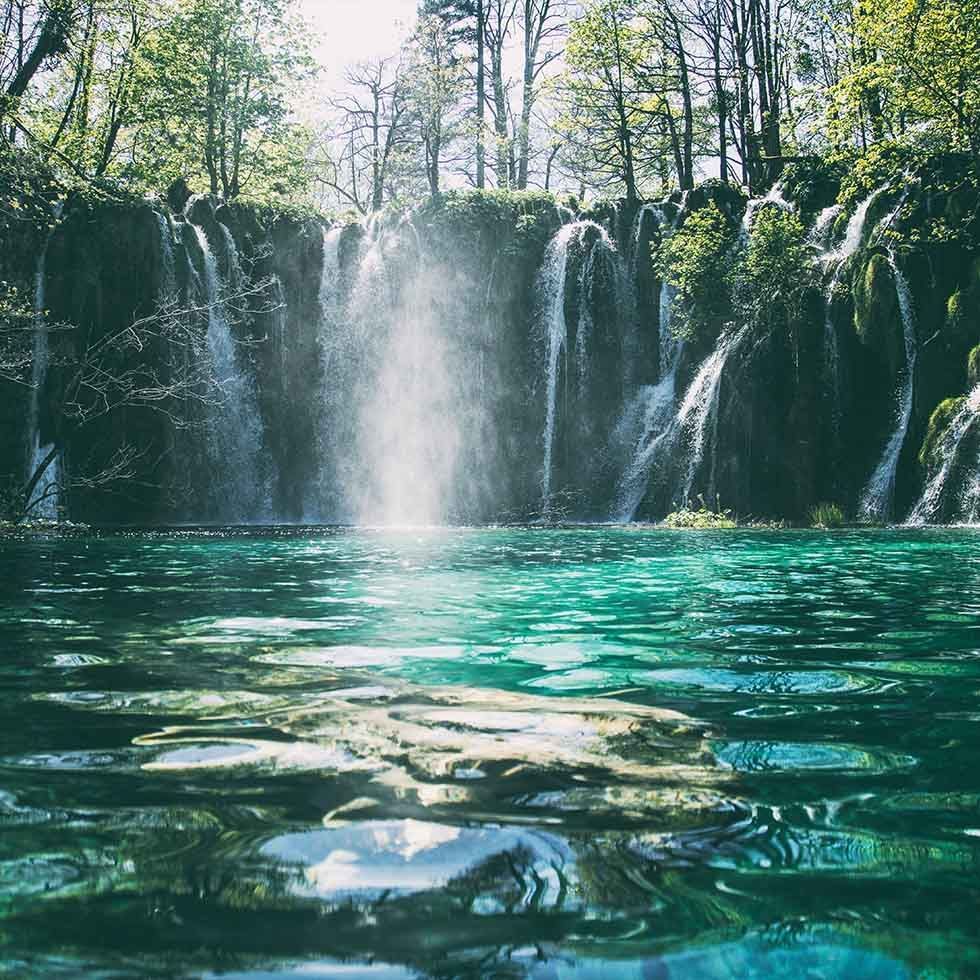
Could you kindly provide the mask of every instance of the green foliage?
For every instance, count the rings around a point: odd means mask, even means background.
[[[943,436],[950,423],[965,402],[965,397],[953,397],[941,401],[930,416],[925,436],[918,457],[921,465],[928,468],[937,464]]]
[[[826,529],[841,527],[845,521],[844,511],[838,504],[829,502],[821,502],[811,508],[808,516],[810,525],[815,528]]]
[[[812,219],[820,210],[833,204],[837,199],[840,192],[841,184],[847,173],[848,169],[840,158],[822,157],[811,157],[788,165],[781,174],[780,183],[787,198],[795,202],[801,214]]]
[[[682,508],[667,515],[662,522],[664,527],[676,529],[713,530],[737,528],[737,523],[733,519],[730,511],[712,511],[703,506],[696,510]]]
[[[524,254],[532,244],[543,245],[554,229],[557,221],[556,200],[550,193],[534,191],[486,190],[452,190],[431,199],[419,212],[420,218],[438,230],[449,248],[461,237],[470,239],[482,235],[491,235],[496,247],[508,254]]]
[[[735,234],[728,220],[712,200],[704,207],[691,214],[678,231],[664,239],[655,253],[655,265],[659,275],[678,291],[672,310],[671,328],[675,335],[685,340],[712,341],[732,315],[732,298],[731,283]]]
[[[735,291],[737,308],[746,322],[769,329],[780,324],[786,324],[800,315],[802,299],[813,281],[814,274],[805,229],[797,214],[774,207],[764,207],[756,213],[745,253],[735,272]]]
[[[980,344],[970,350],[967,360],[967,368],[968,382],[972,387],[980,383]]]
[[[831,160],[844,171],[838,201],[849,211],[853,211],[858,204],[876,189],[886,186],[898,185],[909,171],[923,165],[924,154],[921,148],[907,141],[891,140],[881,140],[868,147],[866,151],[858,153],[852,148],[833,154]]]
[[[862,130],[876,142],[890,135],[905,143],[916,142],[943,149],[960,148],[980,153],[980,0],[864,0],[853,7],[853,27],[856,53],[833,93],[830,126],[842,143],[856,130]]]

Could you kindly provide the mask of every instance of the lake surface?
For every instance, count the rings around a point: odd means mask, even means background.
[[[343,530],[139,533],[0,543],[0,974],[18,977],[477,978],[980,977],[980,534],[968,530],[704,533],[575,528],[383,531]]]

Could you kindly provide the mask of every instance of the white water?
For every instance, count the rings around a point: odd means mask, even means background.
[[[46,237],[39,256],[35,276],[34,327],[32,343],[31,381],[27,423],[28,443],[25,482],[29,483],[55,447],[52,443],[42,444],[41,421],[41,407],[50,361],[50,350],[46,312],[46,280],[47,256],[53,228]],[[48,464],[35,485],[26,507],[27,513],[37,518],[56,520],[59,515],[61,488],[61,452],[59,451]],[[60,218],[63,206],[59,203],[53,209],[55,222]]]
[[[910,421],[914,398],[915,369],[917,352],[914,305],[907,280],[898,268],[893,254],[889,252],[889,262],[895,281],[898,302],[903,329],[906,360],[905,370],[897,391],[895,426],[881,457],[863,493],[859,509],[860,517],[869,520],[887,520],[892,514],[897,466]]]
[[[939,450],[942,461],[940,468],[929,481],[907,520],[908,525],[918,526],[930,523],[940,516],[940,508],[947,502],[949,479],[954,469],[961,461],[961,444],[980,418],[980,385],[977,385],[968,395],[950,422],[942,437]],[[955,522],[976,523],[978,516],[978,498],[977,489],[980,482],[980,460],[975,460],[969,473],[963,493],[948,516]]]
[[[374,525],[433,525],[457,519],[453,509],[464,495],[461,490],[469,476],[461,462],[464,432],[477,427],[481,407],[474,398],[461,395],[473,365],[458,363],[456,336],[440,310],[452,288],[454,270],[427,261],[416,229],[408,217],[386,226],[385,219],[369,221],[362,244],[360,260],[349,301],[350,330],[358,361],[352,383],[356,423],[350,439],[356,459],[345,477],[345,494],[357,522]]]
[[[863,242],[867,217],[870,208],[884,190],[880,188],[875,190],[859,204],[848,222],[843,240],[838,248],[829,251],[821,258],[826,267],[839,267],[856,252]]]
[[[164,307],[173,300],[177,290],[175,257],[174,250],[174,233],[169,216],[161,212],[155,212],[158,227],[161,252],[161,270],[159,292],[159,301]]]
[[[828,240],[830,227],[841,210],[838,204],[825,209],[818,218],[811,240],[826,248],[815,260],[829,273],[825,296],[824,341],[823,348],[825,373],[831,394],[832,421],[835,438],[839,435],[841,419],[841,379],[839,341],[833,317],[833,299],[846,271],[847,261],[860,247],[864,238],[867,216],[870,208],[881,192],[877,189],[860,203],[848,222],[843,240],[836,249]]]
[[[835,204],[822,210],[817,217],[810,235],[810,242],[816,246],[825,249],[829,248],[829,239],[831,235],[833,224],[843,209],[841,205]]]
[[[344,376],[345,355],[349,355],[345,343],[346,337],[341,278],[340,241],[343,229],[339,226],[322,228],[322,264],[318,295],[320,314],[318,334],[323,383],[320,396],[317,452],[318,456],[317,477],[307,498],[305,519],[309,522],[349,522],[352,518],[340,501],[341,482],[339,471],[342,448],[341,430],[350,413]]]
[[[654,467],[670,440],[665,438],[673,421],[676,402],[676,380],[683,344],[675,339],[671,331],[671,312],[675,290],[666,283],[662,283],[659,301],[659,354],[660,380],[654,385],[642,386],[624,414],[621,429],[627,433],[640,433],[633,437],[633,446],[629,462],[616,490],[612,519],[620,523],[632,521],[647,492]]]
[[[227,523],[263,520],[271,516],[270,490],[260,475],[262,467],[262,424],[256,393],[249,375],[238,363],[238,347],[230,325],[224,290],[216,259],[203,228],[191,224],[203,257],[204,269],[203,288],[208,317],[207,342],[216,397],[215,403],[210,408],[206,446],[209,464],[207,494],[212,504],[215,518]],[[232,282],[239,275],[237,250],[232,242],[227,252]],[[231,236],[223,226],[226,245]]]
[[[543,459],[540,486],[542,512],[547,515],[551,507],[554,450],[559,400],[558,386],[560,375],[564,377],[567,392],[570,380],[567,368],[568,327],[565,313],[569,249],[573,243],[581,242],[588,232],[597,236],[584,262],[577,283],[580,315],[576,333],[576,372],[580,393],[587,378],[589,357],[589,342],[593,326],[589,307],[596,264],[603,257],[616,264],[611,270],[616,286],[615,303],[621,315],[625,297],[615,247],[604,228],[591,221],[578,221],[561,227],[548,244],[536,284],[539,330],[544,339],[545,393],[546,405],[543,438]],[[624,364],[631,359],[625,355]]]
[[[684,432],[686,444],[686,471],[678,501],[682,505],[686,505],[694,489],[694,483],[704,458],[706,450],[710,447],[712,458],[712,472],[705,490],[709,492],[713,489],[718,410],[722,377],[729,357],[738,348],[747,332],[746,327],[734,332],[723,334],[712,353],[704,360],[685,394],[677,414],[677,426]]]

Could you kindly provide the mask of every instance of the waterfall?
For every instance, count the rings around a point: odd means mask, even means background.
[[[433,525],[458,518],[454,508],[466,506],[478,490],[470,491],[476,476],[461,465],[462,452],[473,448],[464,442],[464,434],[476,427],[483,408],[470,385],[475,366],[450,326],[453,317],[446,311],[457,270],[427,256],[410,217],[385,216],[368,223],[347,310],[359,369],[353,382],[355,462],[346,479],[346,496],[359,523],[391,525]]]
[[[581,401],[588,375],[589,345],[593,326],[591,308],[594,277],[600,257],[610,261],[608,269],[613,279],[617,312],[624,320],[631,315],[622,271],[615,246],[605,229],[594,222],[585,220],[562,226],[548,244],[536,284],[539,331],[544,341],[545,397],[546,405],[543,438],[543,457],[540,490],[542,511],[547,516],[551,510],[555,444],[559,404],[559,381],[564,381],[566,401],[571,381],[567,365],[568,328],[565,311],[570,247],[583,245],[587,234],[595,234],[596,238],[585,257],[577,280],[579,317],[576,329],[576,386],[574,392]],[[623,350],[624,382],[629,370],[629,350]],[[584,407],[579,405],[579,425],[588,425],[588,418],[582,414]],[[626,337],[623,345],[628,347],[630,340]]]
[[[844,238],[840,247],[836,250],[828,254],[825,260],[828,265],[841,263],[855,253],[862,244],[867,216],[872,205],[883,192],[883,188],[878,188],[871,192],[858,206],[847,224]]]
[[[818,264],[829,273],[824,302],[824,341],[823,345],[824,371],[831,396],[831,416],[834,439],[839,439],[841,416],[841,393],[840,346],[833,314],[833,299],[847,269],[847,261],[860,247],[864,238],[867,216],[871,206],[881,193],[881,189],[876,189],[861,202],[849,220],[841,244],[835,248],[830,240],[832,224],[842,209],[838,204],[825,209],[818,218],[810,240],[824,247],[824,251],[816,257]]]
[[[160,282],[158,299],[161,305],[165,306],[172,301],[177,290],[176,265],[174,250],[174,235],[169,216],[161,212],[155,212],[159,233],[161,256],[161,263]]]
[[[50,348],[46,315],[46,280],[48,251],[54,226],[45,237],[38,259],[35,276],[34,315],[34,326],[32,342],[31,379],[27,426],[28,440],[25,485],[29,483],[54,450],[54,443],[44,443],[42,439],[42,407],[50,360]],[[37,518],[56,520],[59,515],[61,484],[61,451],[59,450],[50,460],[34,486],[29,500],[25,501],[26,512]],[[63,206],[60,202],[52,206],[55,223],[60,219]]]
[[[322,231],[322,261],[318,297],[320,313],[318,334],[322,377],[319,410],[320,422],[317,435],[317,476],[312,496],[307,498],[306,517],[307,522],[343,522],[351,517],[344,511],[340,501],[341,482],[338,470],[339,455],[344,451],[339,431],[349,410],[348,392],[344,374],[347,363],[340,257],[340,241],[343,227],[324,227]]]
[[[835,204],[822,210],[816,219],[810,234],[810,243],[825,251],[829,251],[833,228],[833,224],[843,209],[841,205]]]
[[[552,464],[557,406],[557,394],[559,375],[559,361],[565,349],[567,331],[565,317],[565,293],[569,243],[576,233],[577,224],[563,225],[548,244],[537,282],[537,294],[541,299],[541,310],[546,337],[546,414],[544,434],[544,451],[541,484],[541,498],[543,510],[547,513],[551,496]]]
[[[949,484],[951,475],[961,461],[961,448],[965,438],[974,429],[980,415],[980,385],[977,385],[964,400],[944,432],[939,449],[942,461],[940,468],[929,481],[906,523],[915,526],[931,523],[939,517],[950,496]],[[978,519],[978,487],[980,483],[980,460],[975,460],[967,476],[967,483],[959,499],[955,501],[955,508],[950,510],[950,516],[954,522],[975,523]]]
[[[747,334],[747,328],[722,334],[713,352],[702,362],[685,392],[680,404],[674,414],[677,365],[680,359],[681,345],[675,342],[666,372],[659,383],[646,393],[644,431],[617,492],[618,521],[631,521],[646,493],[651,476],[659,466],[677,464],[678,449],[682,450],[681,465],[672,496],[673,504],[686,505],[690,498],[698,472],[709,448],[712,460],[710,485],[714,480],[717,421],[722,378],[729,357],[740,345]]]
[[[269,519],[271,511],[270,490],[261,477],[262,423],[256,394],[251,379],[238,363],[237,346],[230,324],[224,285],[221,280],[216,259],[204,229],[191,223],[203,260],[203,291],[208,313],[207,344],[213,381],[218,394],[218,402],[210,407],[206,447],[209,465],[207,489],[215,518],[228,523]],[[237,250],[226,228],[218,223],[224,231],[231,285],[240,277]]]
[[[888,259],[895,281],[897,297],[903,328],[906,362],[904,373],[898,388],[896,399],[896,424],[882,455],[863,493],[859,509],[861,517],[870,520],[884,520],[891,516],[893,503],[897,468],[912,412],[917,348],[915,325],[914,303],[908,283],[898,267],[893,253],[889,250]]]
[[[683,346],[672,334],[670,322],[675,289],[664,281],[660,289],[658,326],[660,379],[656,384],[642,386],[631,405],[627,407],[621,427],[627,432],[634,433],[632,450],[628,464],[616,490],[613,516],[613,520],[620,523],[632,521],[647,492],[654,463],[669,440],[665,438],[673,420],[676,401],[676,379]]]
[[[686,470],[679,498],[681,504],[686,505],[690,498],[698,471],[704,459],[706,448],[710,444],[712,459],[712,473],[709,483],[713,484],[715,467],[716,433],[721,382],[728,358],[739,346],[747,333],[747,327],[721,335],[714,351],[703,361],[685,394],[677,414],[677,425],[686,435]]]

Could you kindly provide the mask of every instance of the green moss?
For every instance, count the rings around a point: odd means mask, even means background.
[[[964,402],[964,396],[945,399],[940,402],[930,417],[924,439],[918,457],[921,464],[928,469],[937,462],[935,458],[944,433],[952,420]]]
[[[964,306],[965,306],[962,290],[958,290],[949,297],[947,304],[947,323],[954,331],[958,331],[965,316]]]
[[[855,330],[861,343],[877,352],[886,361],[893,372],[898,370],[904,358],[904,352],[900,314],[898,306],[894,278],[886,257],[878,252],[870,257],[861,273],[855,276],[853,289]]]
[[[968,380],[971,387],[980,384],[980,343],[969,352],[967,360],[967,370]]]

